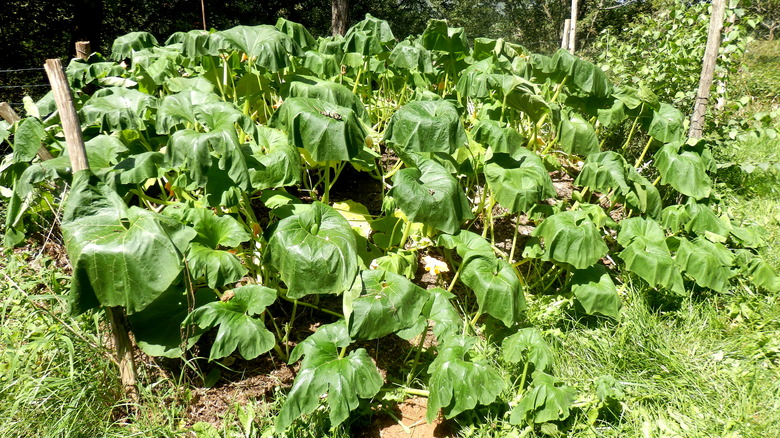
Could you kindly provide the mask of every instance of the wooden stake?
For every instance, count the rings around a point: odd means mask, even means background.
[[[568,50],[569,40],[569,35],[571,28],[571,20],[569,19],[565,19],[561,44],[561,49]]]
[[[48,59],[44,67],[53,90],[55,100],[61,119],[73,173],[90,170],[80,124],[73,102],[71,91],[59,59]],[[122,385],[127,396],[134,403],[138,402],[136,370],[133,358],[133,345],[128,333],[125,313],[121,307],[106,307],[105,310],[111,325]]]
[[[703,126],[712,85],[718,52],[721,42],[721,35],[725,11],[725,0],[713,0],[707,43],[703,60],[702,68],[698,90],[691,118],[690,127],[688,137],[698,139],[702,137]]]
[[[576,32],[578,9],[578,0],[572,0],[571,13],[570,27],[569,34],[569,42],[568,49],[570,53],[574,54],[576,45]]]
[[[91,46],[89,41],[80,41],[75,43],[76,53],[76,58],[84,60],[87,60],[91,52]]]
[[[11,124],[15,123],[21,120],[21,118],[10,105],[6,102],[0,102],[0,116],[6,121]],[[37,152],[38,157],[43,161],[49,160],[55,157],[43,146],[41,146]]]

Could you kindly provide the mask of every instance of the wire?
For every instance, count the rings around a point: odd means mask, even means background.
[[[44,85],[42,84],[38,85],[32,84],[28,84],[30,85],[16,85],[4,86],[0,86],[0,89],[7,89],[28,88],[35,88],[44,87],[48,87],[51,85]]]
[[[45,69],[42,67],[34,67],[36,68],[32,68],[12,69],[8,69],[0,70],[0,73],[10,73],[14,72],[31,71],[41,71]]]

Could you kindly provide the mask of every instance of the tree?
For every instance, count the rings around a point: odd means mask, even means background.
[[[774,40],[774,34],[776,29],[780,28],[780,0],[754,0],[748,9],[761,17],[761,25],[768,33],[769,41]]]
[[[332,33],[334,36],[339,35],[343,36],[346,32],[348,25],[349,0],[332,0]]]

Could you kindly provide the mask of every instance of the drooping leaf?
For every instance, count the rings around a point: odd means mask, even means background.
[[[344,320],[320,327],[317,331],[295,347],[290,356],[290,364],[304,356],[300,371],[297,376],[276,421],[276,431],[282,433],[300,416],[313,412],[324,398],[330,410],[331,427],[335,427],[342,423],[359,404],[359,398],[370,398],[377,394],[382,385],[382,378],[365,350],[361,348],[353,351],[345,357],[340,357],[338,349],[347,347],[351,342]]]
[[[567,153],[582,156],[586,156],[596,153],[600,151],[599,143],[593,126],[585,119],[575,112],[561,110],[557,129],[560,146]]]
[[[388,60],[391,66],[400,69],[418,73],[424,73],[429,74],[433,72],[433,66],[430,52],[421,45],[413,41],[405,40],[397,44],[391,52]]]
[[[733,255],[725,246],[719,243],[714,243],[700,237],[690,241],[683,237],[679,237],[679,247],[675,257],[675,261],[685,273],[694,279],[698,285],[719,292],[725,292],[729,285],[729,280],[734,274],[731,270]]]
[[[545,199],[555,197],[556,193],[549,175],[541,159],[538,155],[522,147],[518,147],[512,153],[493,153],[490,149],[485,156],[485,177],[490,188],[494,193],[499,204],[513,213],[528,211],[537,203]]]
[[[41,145],[42,140],[47,136],[43,125],[41,121],[34,117],[28,117],[19,122],[14,134],[13,151],[13,162],[29,162],[35,157]]]
[[[555,54],[552,59],[552,63],[555,67],[553,74],[555,77],[560,78],[568,76],[567,85],[589,95],[600,98],[605,98],[611,95],[613,91],[612,85],[603,70],[598,66],[592,63],[576,57],[566,50],[560,49]]]
[[[403,168],[393,176],[393,187],[389,193],[396,201],[398,206],[412,221],[419,222],[429,225],[451,234],[455,233],[460,227],[461,222],[472,217],[467,199],[456,179],[441,165],[433,160],[425,158],[419,158],[416,163],[417,168]]]
[[[131,57],[133,52],[158,45],[158,43],[154,36],[147,32],[131,32],[115,39],[112,45],[111,58],[116,60],[120,60]]]
[[[206,104],[219,102],[219,97],[212,92],[206,92],[195,89],[187,89],[180,92],[166,96],[160,102],[156,118],[156,131],[160,134],[166,134],[181,128],[186,127],[193,128],[198,122],[198,118],[196,114],[196,109]]]
[[[595,225],[584,211],[566,211],[552,215],[546,219],[532,232],[532,236],[542,237],[543,243],[543,259],[567,263],[578,269],[584,269],[594,264],[607,253],[608,249]]]
[[[491,366],[484,361],[470,361],[466,359],[466,355],[474,346],[477,339],[463,336],[450,339],[446,344],[441,347],[436,358],[428,368],[427,372],[431,376],[429,382],[429,394],[426,418],[429,423],[435,419],[440,409],[444,410],[445,418],[452,418],[462,412],[474,408],[478,404],[486,405],[492,403],[503,389],[505,384],[499,373]]]
[[[358,22],[349,29],[345,35],[345,39],[352,33],[358,31],[362,31],[376,38],[381,44],[389,44],[395,41],[395,38],[388,22],[377,18],[367,13],[364,19]]]
[[[192,242],[187,252],[187,258],[193,277],[196,278],[204,276],[209,287],[214,288],[234,283],[242,278],[249,270],[241,264],[234,254],[224,250],[214,249],[197,242]]]
[[[397,250],[393,251],[389,251],[384,255],[373,260],[371,264],[371,269],[379,269],[405,276],[406,278],[413,279],[416,275],[418,265],[416,252],[405,250]]]
[[[121,87],[112,87],[98,90],[84,105],[81,110],[85,124],[95,124],[99,126],[101,131],[106,132],[125,130],[145,130],[147,113],[154,102],[155,98],[139,91]]]
[[[530,362],[533,366],[531,370],[538,370],[546,372],[551,371],[554,361],[554,356],[553,351],[549,344],[545,341],[542,335],[536,327],[526,327],[521,329],[516,333],[506,338],[502,342],[502,352],[504,360],[513,363],[525,363]]]
[[[312,76],[293,75],[287,78],[281,88],[281,92],[284,99],[296,97],[307,98],[324,101],[343,107],[350,108],[358,117],[364,123],[369,124],[369,119],[362,102],[350,89],[339,83],[317,78]]]
[[[469,47],[463,28],[454,28],[448,27],[447,22],[443,20],[432,19],[434,20],[429,20],[426,28],[420,38],[421,45],[428,50],[450,53],[461,53],[468,52]]]
[[[621,305],[620,298],[614,283],[611,278],[608,271],[601,264],[597,264],[583,270],[576,270],[571,281],[572,292],[588,314],[600,314],[614,318],[618,318]]]
[[[252,151],[251,157],[257,162],[249,161],[249,174],[252,187],[257,190],[290,186],[300,183],[301,179],[301,157],[296,148],[290,144],[285,134],[281,131],[264,126],[260,126],[256,129],[257,143],[249,143]]]
[[[486,239],[471,231],[465,230],[460,230],[457,234],[453,235],[445,234],[441,234],[438,239],[437,244],[445,247],[449,249],[455,249],[460,257],[465,259],[469,252],[478,252],[492,254],[493,250],[491,244]]]
[[[287,295],[291,298],[297,299],[309,294],[339,294],[352,286],[358,273],[357,252],[355,236],[348,221],[332,208],[316,201],[311,207],[299,213],[281,220],[276,227],[270,231],[268,250],[270,263],[279,271],[282,279],[288,287]]]
[[[409,152],[441,152],[452,153],[458,148],[467,144],[467,138],[456,108],[451,102],[444,100],[434,101],[411,101],[394,113],[384,133],[384,140],[402,151]]]
[[[310,98],[297,97],[289,98],[278,108],[269,121],[269,125],[287,132],[290,142],[297,147],[304,149],[311,154],[312,159],[317,162],[347,160],[357,156],[362,149],[368,134],[354,111],[349,108]]]
[[[289,55],[298,56],[302,55],[301,49],[290,36],[277,30],[274,26],[265,25],[257,26],[237,26],[219,33],[230,46],[248,55],[251,61],[261,67],[273,72],[286,68],[291,64]]]
[[[209,359],[214,360],[222,358],[231,354],[237,349],[245,359],[250,360],[272,349],[275,344],[275,338],[262,321],[253,317],[259,315],[277,299],[277,291],[260,285],[249,285],[230,290],[225,294],[233,294],[229,299],[209,303],[194,310],[187,318],[185,323],[197,324],[200,328],[205,329],[219,326],[211,351]]]
[[[302,49],[307,50],[316,46],[316,41],[306,28],[302,24],[290,21],[282,17],[279,17],[275,25],[278,30],[287,35],[301,47]]]
[[[661,183],[670,185],[681,193],[696,199],[702,199],[710,196],[712,184],[710,177],[706,174],[707,166],[702,156],[693,151],[685,149],[682,144],[678,142],[665,144],[655,153],[655,165],[661,175]]]
[[[621,228],[617,237],[618,243],[625,248],[618,254],[626,265],[626,269],[642,278],[652,286],[660,286],[679,294],[684,293],[683,281],[679,268],[673,259],[666,242],[666,236],[658,223],[649,218],[634,217],[623,220],[620,224]]]
[[[187,244],[196,234],[194,230],[185,228],[179,223],[161,215],[135,207],[126,208],[123,201],[108,186],[91,181],[87,172],[79,172],[74,178],[73,188],[67,200],[63,220],[63,234],[67,249],[74,271],[70,294],[71,312],[77,314],[98,306],[123,306],[129,314],[142,310],[165,292],[179,275],[183,267],[182,253]]]
[[[363,290],[361,294],[353,303],[353,312],[350,322],[350,335],[355,338],[371,340],[379,338],[414,325],[417,320],[428,297],[424,290],[411,282],[403,276],[377,269],[362,271]]]
[[[481,120],[477,121],[471,131],[474,141],[484,145],[486,147],[490,147],[494,153],[502,153],[511,154],[518,148],[528,142],[522,137],[518,131],[510,127],[504,126],[499,121],[489,120]]]
[[[526,309],[526,304],[522,286],[512,266],[504,260],[497,257],[491,253],[477,252],[468,252],[463,261],[461,279],[476,295],[480,312],[488,314],[500,320],[508,327],[521,319],[522,312]]]
[[[532,385],[530,390],[526,393],[521,401],[511,411],[510,424],[520,424],[525,422],[529,424],[538,424],[553,421],[564,420],[569,417],[576,394],[575,389],[565,385],[558,379],[539,370],[532,373]]]
[[[191,309],[205,305],[215,300],[215,295],[211,289],[201,289],[195,292],[194,299],[187,297],[188,293],[183,285],[173,285],[146,308],[129,316],[129,320],[136,343],[143,352],[151,356],[161,356],[171,358],[180,358],[184,352],[182,346],[189,348],[194,345],[203,330],[190,325],[182,326]]]
[[[660,103],[660,107],[657,111],[653,111],[653,116],[646,128],[648,135],[664,143],[678,142],[684,140],[683,135],[683,127],[684,117],[681,111],[671,105],[664,103]]]

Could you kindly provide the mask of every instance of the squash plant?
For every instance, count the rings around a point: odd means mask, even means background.
[[[62,232],[73,269],[69,299],[73,315],[104,306],[124,306],[139,347],[152,356],[182,357],[197,342],[210,342],[210,361],[238,353],[248,360],[269,352],[278,360],[302,363],[276,422],[279,433],[322,404],[327,407],[333,428],[346,420],[361,401],[396,383],[405,391],[428,395],[428,420],[442,412],[449,418],[481,405],[518,399],[509,421],[533,424],[566,419],[576,390],[559,382],[543,327],[530,327],[526,299],[535,294],[559,294],[586,314],[620,319],[619,285],[631,277],[657,289],[684,296],[697,287],[723,292],[739,280],[770,290],[780,290],[780,278],[756,255],[762,232],[732,222],[719,207],[709,175],[716,165],[705,141],[689,142],[683,136],[683,114],[644,88],[615,87],[598,67],[563,51],[547,57],[501,40],[477,39],[471,49],[462,30],[433,20],[423,34],[397,43],[388,24],[369,15],[342,37],[313,38],[302,26],[282,19],[274,26],[239,26],[225,31],[176,33],[163,43],[140,31],[115,40],[110,61],[95,53],[87,60],[72,60],[67,70],[79,110],[92,174],[70,178],[58,117],[48,95],[30,107],[26,118],[12,126],[0,125],[0,137],[14,148],[3,163],[2,184],[10,189],[4,245],[20,244],[29,228],[29,215],[58,203],[63,207]],[[425,339],[434,339],[426,357],[419,340],[404,382],[384,382],[368,352],[356,343],[391,336]],[[486,339],[502,351],[502,361],[520,364],[517,379],[507,379],[475,347],[484,336],[481,321],[504,326],[505,339]],[[611,128],[624,125],[650,139],[639,157],[601,148]],[[377,181],[376,203],[366,205],[332,196],[347,174]],[[318,309],[326,323],[297,345],[290,339],[300,306]],[[417,272],[420,263],[439,275],[437,284],[423,284]],[[34,154],[42,143],[56,158],[40,162]],[[509,222],[512,236],[502,236],[496,224]]]

